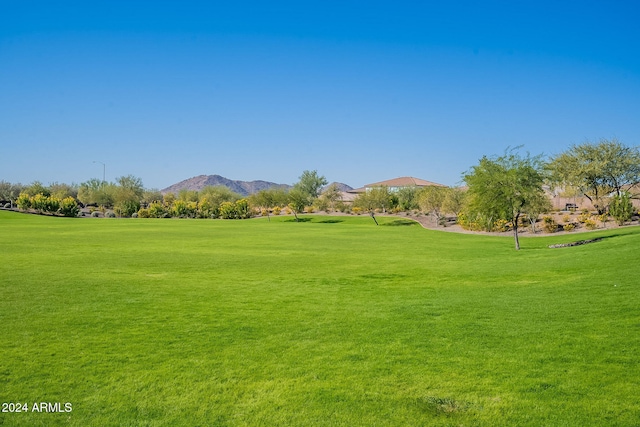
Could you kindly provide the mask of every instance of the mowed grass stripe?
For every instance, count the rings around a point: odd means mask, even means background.
[[[513,251],[510,237],[462,235],[427,230],[390,218],[380,218],[379,228],[367,217],[309,217],[297,224],[288,217],[242,221],[63,219],[0,212],[1,299],[0,401],[72,401],[74,410],[68,414],[0,414],[3,425],[596,425],[634,425],[640,417],[637,399],[639,337],[637,255],[640,231],[637,227],[583,234],[523,239],[521,252]],[[597,243],[572,248],[548,249],[550,244],[585,238],[606,237]]]

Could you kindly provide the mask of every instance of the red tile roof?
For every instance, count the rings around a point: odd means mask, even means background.
[[[392,179],[388,180],[365,185],[365,187],[377,187],[381,186],[394,187],[425,186],[440,186],[444,187],[445,185],[417,178],[411,177],[399,177]]]

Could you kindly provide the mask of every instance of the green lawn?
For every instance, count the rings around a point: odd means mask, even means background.
[[[585,234],[521,239],[522,251],[514,251],[512,238],[465,235],[426,230],[397,219],[381,218],[378,228],[369,217],[306,216],[300,224],[287,217],[239,221],[148,219],[68,219],[0,212],[0,402],[28,402],[28,413],[0,413],[1,426],[514,426],[638,426],[640,422],[640,227],[631,227]],[[31,412],[35,402],[71,402],[73,411],[66,413]],[[582,246],[549,250],[548,245],[600,236],[606,239]]]

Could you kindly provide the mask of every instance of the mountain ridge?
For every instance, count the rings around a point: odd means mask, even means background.
[[[213,175],[200,175],[189,178],[174,184],[161,190],[162,194],[172,193],[176,194],[183,190],[194,191],[199,191],[208,186],[224,186],[237,193],[242,196],[246,196],[270,188],[281,188],[285,190],[292,188],[292,186],[287,184],[281,184],[273,182],[261,180],[247,181],[229,179],[220,175],[215,174]],[[348,191],[353,189],[347,184],[336,182],[331,183],[336,184],[340,191]],[[325,186],[323,190],[329,187]]]
[[[173,193],[177,193],[182,190],[193,190],[198,191],[208,186],[224,186],[237,193],[243,196],[247,196],[262,190],[275,187],[287,189],[292,186],[289,185],[260,180],[249,181],[233,180],[227,178],[219,175],[200,175],[186,179],[161,190],[161,194]]]

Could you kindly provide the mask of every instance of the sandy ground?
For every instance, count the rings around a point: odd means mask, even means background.
[[[501,236],[513,236],[513,231],[499,232],[487,232],[466,230],[457,224],[452,224],[445,227],[436,225],[434,218],[428,215],[409,215],[403,214],[377,214],[376,217],[388,217],[406,219],[412,220],[417,222],[427,229],[448,232],[467,234],[475,234]],[[615,229],[621,227],[613,221],[608,221],[605,226],[598,224],[597,230],[589,230],[582,226],[570,231],[559,231],[555,233],[548,233],[543,231],[541,222],[537,225],[537,229],[535,233],[531,232],[530,228],[525,229],[521,228],[518,233],[520,237],[540,237],[554,235],[577,234],[592,231],[611,229]],[[352,215],[339,212],[324,213],[326,212],[316,212],[313,214],[340,215]],[[640,221],[636,220],[623,225],[624,227],[640,225]],[[561,219],[557,216],[553,216],[556,221],[561,222]],[[362,214],[363,216],[368,214]]]

